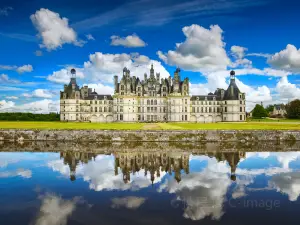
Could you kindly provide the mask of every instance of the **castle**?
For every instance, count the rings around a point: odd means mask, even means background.
[[[75,69],[70,70],[72,75],[69,85],[64,85],[64,91],[60,92],[60,121],[102,122],[196,122],[200,123],[231,122],[246,121],[245,98],[245,93],[241,93],[235,82],[235,71],[230,71],[230,82],[229,86],[226,90],[218,88],[214,93],[208,93],[208,95],[189,95],[189,87],[190,85],[188,77],[182,80],[180,76],[180,69],[177,67],[173,77],[161,78],[159,73],[154,74],[154,69],[152,64],[150,71],[150,76],[144,75],[144,80],[141,80],[135,76],[130,76],[130,70],[124,67],[122,77],[119,82],[118,76],[114,76],[114,95],[105,95],[99,94],[87,86],[79,87],[76,82]]]

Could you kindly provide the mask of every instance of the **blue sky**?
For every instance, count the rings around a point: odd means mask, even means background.
[[[191,85],[190,94],[205,94],[218,88],[226,88],[228,84],[229,71],[235,68],[240,89],[246,93],[247,101],[247,109],[251,109],[255,104],[263,101],[265,105],[273,103],[286,102],[300,97],[300,79],[298,75],[300,71],[300,46],[297,11],[300,3],[290,0],[259,0],[255,1],[245,0],[229,0],[159,1],[155,0],[105,1],[88,0],[84,1],[54,0],[55,1],[33,0],[29,1],[1,0],[0,6],[0,95],[1,111],[18,111],[45,112],[57,110],[59,91],[69,79],[68,71],[73,67],[77,69],[78,84],[88,84],[99,92],[112,93],[112,78],[115,74],[120,75],[124,66],[128,67],[133,75],[143,77],[153,63],[156,71],[161,73],[162,77],[172,76],[177,65],[182,69],[181,76],[190,78]]]

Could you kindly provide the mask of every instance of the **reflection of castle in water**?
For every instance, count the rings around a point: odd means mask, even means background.
[[[185,152],[134,152],[132,153],[115,153],[115,175],[118,175],[120,169],[123,175],[123,179],[124,183],[129,183],[131,175],[143,170],[146,177],[148,173],[150,173],[150,177],[152,184],[156,177],[160,177],[162,171],[170,174],[174,173],[174,177],[178,183],[181,181],[181,171],[183,170],[185,174],[189,173],[189,153]],[[61,152],[60,156],[63,160],[65,165],[69,165],[70,171],[70,180],[72,181],[76,180],[76,168],[79,163],[83,163],[86,164],[97,156],[97,154],[93,153],[73,152],[69,151],[70,152]],[[238,152],[214,152],[206,153],[207,156],[216,158],[218,162],[223,161],[227,161],[231,169],[231,178],[234,182],[236,178],[235,173],[238,164],[242,158],[245,158],[245,152],[240,151]]]
[[[69,165],[70,171],[70,180],[72,181],[76,180],[76,168],[79,163],[83,163],[86,164],[91,160],[96,158],[97,154],[91,153],[75,152],[71,152],[67,151],[69,152],[60,152],[60,158],[63,158],[63,161],[65,165]]]
[[[145,176],[150,172],[151,182],[153,183],[156,177],[160,177],[160,171],[168,172],[170,174],[174,173],[175,179],[179,182],[181,179],[181,169],[187,174],[189,173],[189,154],[185,153],[167,153],[163,152],[145,153],[138,152],[140,153],[119,153],[115,154],[115,175],[118,175],[118,167],[120,168],[123,174],[123,179],[126,184],[130,181],[130,174],[134,174],[142,169],[144,170]]]

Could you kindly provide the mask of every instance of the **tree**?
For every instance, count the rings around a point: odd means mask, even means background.
[[[292,119],[300,119],[300,100],[298,99],[292,101],[286,105],[287,118]]]
[[[268,115],[267,111],[264,109],[264,107],[258,104],[257,104],[253,110],[252,113],[252,117],[257,118],[267,117]]]
[[[273,112],[274,109],[274,105],[269,105],[264,109],[269,113]]]

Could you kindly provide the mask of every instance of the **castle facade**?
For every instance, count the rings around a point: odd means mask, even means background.
[[[126,68],[123,69],[123,74],[119,82],[118,76],[114,76],[114,95],[105,95],[99,94],[87,86],[79,87],[76,82],[75,76],[76,72],[73,68],[71,71],[72,76],[69,84],[64,86],[64,90],[60,94],[60,111],[61,121],[103,122],[196,122],[200,123],[229,122],[237,122],[246,120],[245,100],[245,93],[241,93],[235,82],[235,72],[231,70],[230,77],[230,82],[229,86],[226,90],[218,88],[214,93],[209,93],[206,95],[194,95],[190,96],[189,89],[190,84],[188,77],[182,80],[180,76],[180,68],[176,69],[173,78],[161,78],[159,73],[154,74],[154,69],[152,64],[149,76],[144,73],[144,81],[138,78],[130,75],[130,71]]]

